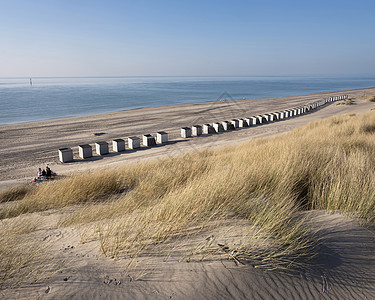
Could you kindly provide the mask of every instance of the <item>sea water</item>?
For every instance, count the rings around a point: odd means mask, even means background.
[[[103,77],[35,78],[0,78],[0,125],[74,116],[78,116],[132,109],[223,100],[231,100],[252,99],[300,95],[324,92],[375,87],[375,77],[286,77],[269,76],[265,77]]]

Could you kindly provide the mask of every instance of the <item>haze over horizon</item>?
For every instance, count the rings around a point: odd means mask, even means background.
[[[348,1],[317,1],[313,2],[289,1],[195,1],[121,1],[117,0],[101,1],[42,0],[30,1],[23,0],[5,1],[0,0],[0,38],[0,77],[89,76],[189,76],[264,75],[375,75],[375,42],[373,38],[373,14],[375,2],[367,0],[358,2]]]

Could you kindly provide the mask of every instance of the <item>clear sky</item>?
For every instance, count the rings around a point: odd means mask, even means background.
[[[29,0],[0,0],[0,77],[77,76],[207,75],[324,75],[328,74],[349,75],[375,75],[375,0],[340,1],[324,0],[295,1],[285,0],[197,0]]]

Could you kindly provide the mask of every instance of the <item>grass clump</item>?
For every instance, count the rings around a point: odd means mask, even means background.
[[[354,103],[353,99],[346,99],[346,100],[338,102],[336,105],[350,105],[354,104]]]
[[[2,220],[0,224],[0,289],[11,288],[21,285],[23,283],[35,283],[44,279],[50,275],[51,267],[46,251],[47,246],[39,241],[29,237],[37,228],[40,220],[36,218],[28,216],[23,216],[10,219]]]
[[[33,188],[31,185],[16,185],[2,191],[0,191],[0,203],[9,202],[11,201],[22,200],[25,195],[30,193]]]

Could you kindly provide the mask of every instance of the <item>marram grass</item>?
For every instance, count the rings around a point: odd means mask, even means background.
[[[226,250],[232,259],[238,262],[251,263],[269,268],[286,268],[297,265],[314,256],[317,241],[299,212],[313,209],[339,211],[360,219],[362,223],[375,224],[375,112],[361,115],[345,115],[311,123],[291,132],[272,138],[254,140],[235,146],[189,153],[173,158],[166,158],[160,161],[120,166],[114,169],[87,172],[24,190],[4,193],[8,203],[0,209],[0,217],[4,219],[32,212],[75,205],[76,211],[60,221],[60,227],[76,224],[91,224],[103,254],[110,257],[136,257],[151,247],[167,246],[192,234],[202,232],[213,235],[224,224],[235,224],[239,220],[247,224],[248,232],[242,242],[229,249],[225,246],[219,246],[211,241],[204,246],[197,247],[205,255]]]

